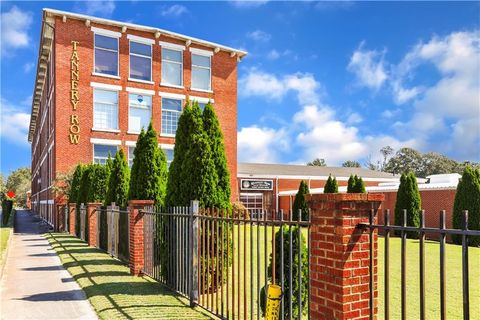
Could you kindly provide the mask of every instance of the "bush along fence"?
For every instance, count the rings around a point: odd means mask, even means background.
[[[105,207],[98,203],[85,204],[85,224],[89,229],[89,243],[128,263],[132,274],[149,276],[189,299],[192,306],[197,305],[224,319],[248,318],[252,319],[265,317],[266,292],[268,285],[277,284],[282,290],[279,311],[279,319],[375,319],[378,315],[378,295],[384,295],[385,319],[389,319],[389,294],[391,290],[388,269],[390,257],[389,237],[399,231],[402,243],[400,261],[402,265],[401,287],[402,313],[406,319],[407,311],[405,253],[407,233],[414,233],[419,240],[420,308],[419,319],[425,319],[425,233],[439,233],[441,301],[441,319],[446,318],[445,239],[448,234],[455,234],[462,238],[462,295],[464,318],[469,319],[468,247],[469,239],[480,236],[480,231],[469,230],[468,211],[463,212],[463,225],[461,229],[446,229],[444,218],[439,228],[424,227],[424,213],[420,211],[420,226],[408,226],[407,211],[403,210],[403,219],[400,225],[391,225],[388,211],[383,224],[377,224],[378,211],[383,200],[382,194],[335,193],[305,196],[309,206],[308,221],[302,220],[302,211],[295,215],[282,212],[208,209],[200,208],[197,201],[186,207],[158,208],[149,200],[131,200],[125,210],[114,206]],[[385,230],[384,292],[378,293],[378,230]],[[70,234],[76,235],[75,227],[76,203],[57,211],[66,218]],[[292,220],[294,215],[300,220]]]

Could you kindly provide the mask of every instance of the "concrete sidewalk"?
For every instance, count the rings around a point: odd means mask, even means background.
[[[57,255],[48,242],[41,234],[46,231],[45,226],[41,224],[39,219],[34,217],[27,211],[18,210],[16,216],[15,232],[11,242],[3,276],[0,283],[0,293],[1,297],[0,308],[1,319],[98,319],[84,293],[75,281],[63,267]]]

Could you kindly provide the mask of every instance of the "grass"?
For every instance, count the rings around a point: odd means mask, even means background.
[[[208,315],[200,310],[190,308],[187,300],[180,297],[153,280],[145,277],[135,277],[130,275],[129,268],[116,259],[112,258],[107,254],[95,248],[90,247],[84,242],[70,235],[57,233],[50,233],[45,236],[59,256],[64,266],[84,291],[87,297],[100,319],[210,319]]]
[[[447,319],[463,319],[462,284],[462,247],[458,245],[446,244],[446,291]],[[427,241],[425,245],[425,251],[426,319],[440,319],[440,312],[439,243],[432,241]],[[419,240],[407,240],[407,319],[419,319],[419,288]],[[390,238],[390,318],[395,319],[401,318],[401,261],[400,257],[401,251],[401,242],[399,238]],[[480,315],[480,248],[469,247],[469,276],[470,298],[470,315],[474,317]],[[384,238],[379,237],[378,257],[379,313],[379,318],[383,319],[384,315]]]
[[[4,262],[3,260],[4,258],[4,254],[7,247],[8,241],[10,237],[11,232],[13,228],[13,223],[15,214],[15,210],[13,209],[12,208],[12,212],[9,218],[9,223],[5,226],[1,226],[0,229],[0,266],[2,266]]]

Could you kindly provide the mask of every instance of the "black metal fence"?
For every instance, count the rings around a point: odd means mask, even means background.
[[[370,245],[370,263],[369,267],[370,271],[370,309],[373,310],[374,300],[373,280],[375,269],[373,258],[374,229],[384,232],[384,319],[390,319],[390,237],[393,232],[400,233],[401,245],[401,320],[407,319],[407,274],[406,270],[407,260],[406,248],[407,244],[407,234],[414,234],[418,237],[419,249],[419,275],[420,283],[418,295],[420,306],[418,319],[426,319],[425,251],[425,235],[429,233],[434,233],[439,234],[440,238],[439,243],[439,262],[440,268],[439,272],[440,292],[440,317],[442,320],[447,318],[446,297],[447,297],[446,274],[446,235],[457,235],[461,236],[462,242],[462,259],[461,263],[462,273],[462,293],[463,315],[463,319],[470,319],[469,269],[469,265],[468,238],[472,236],[480,236],[480,230],[468,230],[468,211],[463,211],[463,225],[462,229],[446,229],[445,210],[440,211],[440,224],[438,228],[429,227],[425,227],[425,214],[424,210],[421,211],[419,227],[407,226],[407,211],[403,210],[402,222],[401,226],[390,225],[390,210],[384,210],[384,225],[374,224],[374,210],[370,215],[369,224],[364,225],[360,225],[360,227],[369,229]],[[376,315],[372,312],[369,317],[373,319]],[[480,316],[476,315],[473,318]]]
[[[107,252],[112,256],[118,259],[128,263],[129,259],[129,213],[127,209],[123,209],[113,204],[111,206],[103,207],[97,207],[97,236],[96,243],[99,248]]]
[[[190,299],[192,305],[198,305],[222,319],[259,319],[264,317],[266,286],[271,283],[281,287],[283,293],[280,310],[281,319],[304,318],[308,317],[308,292],[309,233],[310,223],[306,221],[293,221],[290,214],[284,218],[283,212],[273,212],[261,210],[236,210],[201,209],[193,203],[191,207],[179,207],[166,209],[150,208],[143,210],[144,232],[144,273]]]

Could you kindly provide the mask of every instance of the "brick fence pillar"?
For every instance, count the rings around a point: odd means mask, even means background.
[[[69,208],[69,223],[70,221],[69,227],[69,231],[71,235],[76,236],[75,228],[76,220],[76,203],[70,203],[68,204]]]
[[[88,203],[87,206],[87,215],[88,223],[89,235],[88,244],[91,246],[96,247],[97,245],[97,208],[103,204],[101,203]]]
[[[143,225],[144,227],[143,214],[139,211],[146,207],[150,206],[154,204],[154,200],[132,200],[128,202],[129,218],[129,239],[130,245],[129,250],[130,256],[129,261],[130,271],[132,275],[141,275],[141,271],[143,267],[144,263],[144,234]]]
[[[380,205],[384,198],[384,194],[318,194],[309,196],[311,207],[311,233],[310,282],[311,287],[310,304],[310,314],[312,319],[368,319],[371,311],[369,302],[370,288],[369,262],[370,256],[368,231],[357,227],[361,223],[368,223],[370,212],[373,208],[375,217]],[[377,232],[375,231],[373,238],[373,260],[374,270],[373,285],[374,294],[373,315],[376,320],[378,311],[377,290]]]

